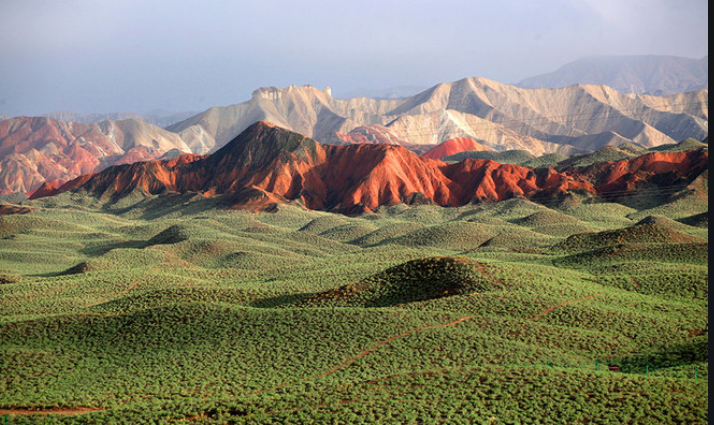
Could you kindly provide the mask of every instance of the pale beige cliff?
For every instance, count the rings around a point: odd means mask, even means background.
[[[363,98],[337,99],[332,97],[329,89],[321,90],[311,86],[257,89],[249,102],[223,107],[215,107],[168,128],[179,133],[189,146],[216,151],[257,120],[263,120],[327,143],[343,140],[338,134],[346,134],[359,127],[381,126],[396,138],[412,146],[426,145],[432,146],[457,137],[467,137],[496,150],[524,149],[536,155],[547,153],[569,153],[591,151],[610,144],[630,142],[646,147],[677,142],[688,137],[702,139],[708,135],[708,90],[661,97],[621,93],[607,86],[579,85],[556,89],[524,89],[482,78],[468,78],[454,82],[440,84],[409,98],[397,100],[380,100]]]

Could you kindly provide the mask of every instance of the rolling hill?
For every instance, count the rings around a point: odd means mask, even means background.
[[[385,205],[358,217],[305,209],[295,201],[264,212],[217,208],[217,197],[168,192],[104,202],[84,190],[26,202],[26,210],[6,208],[0,222],[0,415],[10,424],[165,424],[420,423],[430,424],[561,423],[704,424],[708,419],[708,201],[695,196],[696,208],[683,211],[677,196],[661,207],[639,209],[588,198],[582,202],[536,203],[523,197],[448,208],[432,205]],[[216,156],[212,166],[236,161],[235,173],[270,162],[297,169],[320,152],[309,138],[264,125],[253,128],[262,143],[230,144],[212,156],[189,157],[149,169],[155,177],[170,178],[170,168],[195,166]],[[395,145],[335,146],[337,152],[402,152],[426,163],[440,164]],[[649,153],[659,167],[669,153]],[[141,164],[114,167],[127,171]]]

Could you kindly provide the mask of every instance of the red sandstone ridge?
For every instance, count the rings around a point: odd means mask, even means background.
[[[420,156],[401,146],[380,144],[324,145],[302,135],[262,122],[257,122],[223,148],[209,156],[185,156],[165,161],[154,161],[112,167],[93,176],[83,176],[67,183],[57,189],[39,191],[32,195],[32,199],[76,189],[109,198],[121,197],[137,190],[150,194],[158,194],[166,191],[202,193],[207,196],[225,195],[224,201],[231,207],[263,210],[290,200],[301,201],[307,208],[349,213],[358,213],[374,210],[380,206],[402,203],[431,203],[443,206],[458,206],[475,201],[497,201],[520,196],[528,198],[559,195],[573,190],[594,194],[617,187],[623,176],[634,174],[643,182],[666,173],[673,173],[683,179],[697,177],[691,173],[706,167],[706,152],[698,151],[674,154],[658,154],[649,159],[639,159],[608,164],[603,168],[588,168],[562,174],[553,170],[539,170],[487,160],[469,159],[457,164],[448,164]]]
[[[448,140],[440,144],[423,154],[424,157],[432,159],[439,159],[465,151],[490,151],[494,150],[485,146],[472,139],[463,137],[456,137]]]

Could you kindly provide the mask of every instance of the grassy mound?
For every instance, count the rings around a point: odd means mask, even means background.
[[[536,212],[526,217],[513,220],[514,223],[522,226],[533,227],[547,225],[561,224],[565,223],[570,224],[575,224],[580,222],[577,218],[552,210],[545,210]]]
[[[479,159],[492,160],[504,164],[515,164],[520,165],[528,161],[534,160],[536,157],[526,150],[509,150],[501,152],[489,151],[466,151],[462,152],[442,158],[442,161],[449,162],[460,162],[466,159]]]
[[[65,275],[79,274],[93,272],[100,272],[114,270],[124,270],[141,267],[158,266],[164,261],[165,254],[159,250],[139,249],[125,249],[124,248],[111,250],[104,254],[79,263],[60,274]]]
[[[512,223],[526,227],[534,232],[549,236],[560,237],[568,237],[570,235],[595,231],[596,230],[574,217],[562,213],[554,210],[544,209],[544,210],[536,212],[528,216],[511,220]]]
[[[269,268],[290,266],[306,262],[294,254],[290,256],[248,251],[236,251],[226,255],[219,260],[217,267],[238,269],[245,270],[263,270]]]
[[[31,215],[16,215],[0,216],[0,238],[21,234],[29,234],[52,235],[60,237],[65,237],[68,235],[80,235],[94,232],[91,228],[70,222],[57,220]]]
[[[708,143],[704,143],[692,138],[688,138],[677,144],[667,144],[655,147],[649,149],[649,151],[654,152],[678,152],[691,150],[704,148],[708,148]]]
[[[367,222],[358,222],[354,223],[348,223],[330,229],[319,234],[322,237],[336,241],[347,242],[354,240],[373,232],[378,229],[377,227]]]
[[[487,292],[499,289],[501,284],[489,278],[486,267],[481,263],[462,258],[446,257],[433,257],[414,260],[389,268],[360,282],[346,285],[333,290],[317,294],[308,299],[308,303],[334,302],[371,307],[384,307],[413,302],[423,301],[461,294],[476,292]]]
[[[427,246],[444,249],[460,251],[474,249],[480,246],[489,239],[501,233],[492,226],[468,222],[450,222],[445,224],[433,226],[417,230],[400,237],[393,239],[392,242],[406,246]]]
[[[567,256],[554,261],[555,265],[575,268],[580,267],[597,267],[618,264],[629,261],[657,261],[661,263],[708,265],[708,243],[681,243],[679,244],[648,244],[644,245],[624,244],[606,247]]]
[[[559,240],[549,236],[526,229],[522,229],[516,232],[502,233],[486,241],[479,249],[498,250],[504,250],[527,253],[529,252],[538,253],[543,252],[547,247],[551,246]]]
[[[526,161],[520,165],[533,168],[549,167],[553,167],[562,161],[567,160],[568,156],[560,154],[555,153],[551,154],[546,154],[536,158]]]
[[[350,242],[360,246],[372,246],[409,233],[415,231],[422,229],[424,226],[418,223],[406,222],[398,222],[383,226],[373,232],[360,237]]]
[[[317,234],[322,233],[339,226],[344,225],[348,223],[348,221],[339,216],[335,215],[326,216],[317,218],[311,221],[303,227],[299,229],[299,231],[312,233]]]
[[[583,167],[597,163],[618,161],[633,158],[643,153],[636,152],[616,146],[607,146],[588,154],[574,156],[565,160],[560,162],[555,169],[562,170],[573,168]]]
[[[616,230],[593,233],[586,233],[573,235],[554,247],[555,250],[570,251],[580,251],[618,245],[623,243],[632,244],[657,244],[670,243],[675,244],[704,242],[701,238],[689,235],[680,231],[684,225],[663,217],[656,217],[650,216],[631,226]]]
[[[637,293],[665,297],[669,296],[706,301],[708,300],[708,267],[702,266],[687,265],[682,267],[675,267],[650,261],[638,261],[600,267],[591,270],[594,274],[598,274],[598,283],[606,286],[618,288]]]
[[[592,225],[601,226],[608,229],[618,228],[632,225],[636,222],[629,218],[631,214],[637,213],[637,210],[623,205],[612,203],[600,203],[584,204],[584,203],[561,209],[565,214],[575,217]]]
[[[708,228],[708,210],[707,212],[693,215],[693,216],[683,218],[678,221],[690,226],[704,228]]]
[[[498,219],[513,221],[511,220],[521,219],[537,212],[546,211],[548,208],[524,198],[513,198],[491,205],[479,215],[500,218]]]
[[[167,245],[176,244],[188,240],[194,233],[187,225],[181,224],[177,224],[169,227],[157,234],[147,241],[149,245]]]
[[[247,291],[210,287],[187,287],[185,288],[157,289],[121,297],[91,307],[91,312],[106,313],[123,313],[137,311],[145,309],[177,304],[202,303],[222,303],[238,305],[247,305],[254,300]]]

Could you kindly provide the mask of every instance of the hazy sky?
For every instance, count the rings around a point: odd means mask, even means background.
[[[359,88],[378,89],[399,86],[429,87],[439,83],[477,76],[513,84],[527,77],[552,71],[583,56],[656,54],[700,58],[708,54],[708,0],[408,0],[404,1],[340,0],[195,0],[0,0],[0,115],[35,115],[63,109],[80,112],[148,111],[157,108],[175,111],[196,110],[244,102],[257,87],[299,85],[330,86],[336,96]]]

